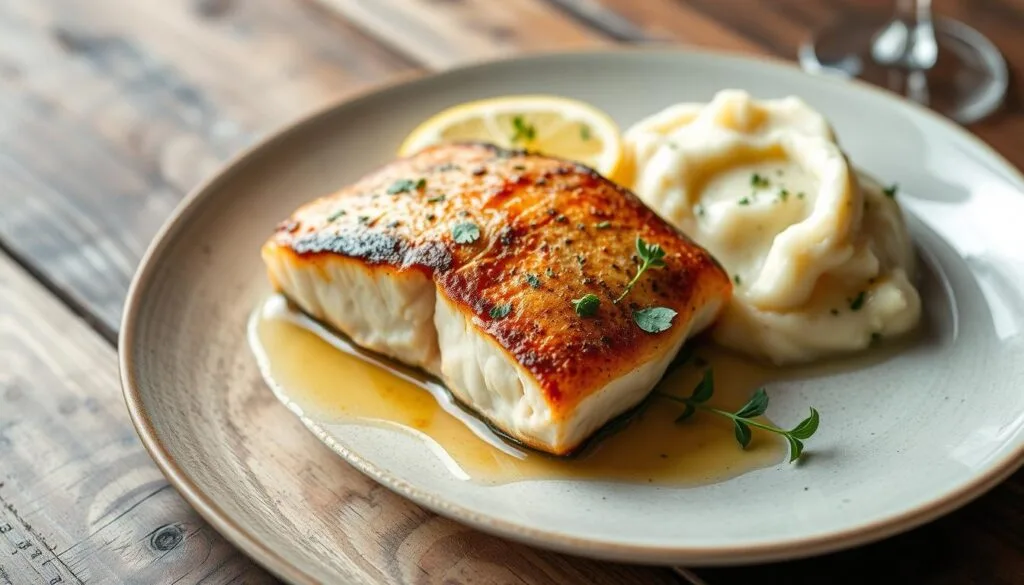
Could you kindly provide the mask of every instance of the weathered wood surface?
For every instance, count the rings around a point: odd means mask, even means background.
[[[526,52],[632,43],[680,43],[792,59],[799,42],[831,20],[859,15],[869,3],[886,10],[891,3],[850,0],[643,0],[213,0],[0,0],[0,248],[25,269],[0,260],[0,583],[74,582],[259,582],[268,578],[200,520],[164,481],[143,452],[122,410],[112,346],[127,285],[145,246],[180,198],[226,159],[277,126],[331,100],[401,74]],[[943,520],[883,543],[814,560],[742,569],[701,570],[697,573],[712,585],[758,581],[795,583],[832,582],[1011,583],[1024,582],[1024,474],[1019,473],[990,494]],[[1003,113],[971,128],[1018,166],[1024,166],[1024,117],[1019,100],[1024,60],[1024,3],[1020,0],[935,0],[936,11],[969,21],[998,45],[1011,65],[1014,86]],[[425,582],[445,577],[426,573]]]

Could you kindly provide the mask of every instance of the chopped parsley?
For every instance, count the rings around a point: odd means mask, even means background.
[[[785,202],[788,198],[790,193],[789,193],[787,189],[783,188],[781,188],[779,192],[779,199],[783,202]]]
[[[592,138],[591,134],[591,130],[589,126],[585,124],[580,125],[580,138],[584,141],[588,141]]]
[[[534,140],[536,136],[536,128],[532,125],[525,122],[522,116],[515,116],[512,121],[514,132],[510,139],[512,143],[523,142],[530,142]]]
[[[445,194],[440,194],[435,196],[431,197],[426,200],[429,203],[436,203],[443,202],[447,199]]]
[[[547,267],[545,271],[546,276],[550,277],[554,277],[555,273],[551,267]]]
[[[738,204],[742,206],[746,206],[750,204],[750,202],[751,202],[749,197],[743,197],[743,198],[739,200]]]
[[[333,222],[343,216],[347,215],[346,210],[338,210],[329,215],[326,220],[328,223]]]
[[[741,285],[742,283],[741,275],[737,274],[733,276],[733,281],[734,281],[736,285]]]
[[[770,186],[770,182],[768,178],[761,175],[757,173],[753,173],[751,177],[751,185],[755,188],[765,188]]]
[[[602,221],[598,223],[595,225],[596,229],[602,230],[607,229],[611,227],[611,223],[608,221]]]
[[[394,195],[410,192],[415,189],[421,188],[418,183],[422,182],[425,186],[425,179],[421,179],[418,181],[413,181],[409,179],[399,179],[392,183],[387,190],[387,194]]]
[[[571,302],[577,315],[584,317],[589,317],[595,315],[600,304],[600,300],[595,294],[586,294],[580,298],[572,300]]]
[[[418,190],[422,190],[426,188],[426,186],[427,182],[425,178],[420,178],[415,184],[415,189]]]
[[[889,198],[893,198],[896,196],[898,189],[898,184],[894,184],[890,186],[883,189],[883,193]]]
[[[501,319],[509,315],[512,309],[512,305],[509,303],[499,303],[490,309],[489,314],[492,319]]]
[[[528,285],[535,289],[541,287],[541,282],[538,276],[534,274],[526,274],[525,279]]]
[[[804,192],[800,192],[797,194],[797,198],[802,200],[803,199],[805,198],[805,194]]]
[[[863,306],[865,301],[866,295],[866,291],[862,291],[851,301],[849,306],[851,311],[859,311]]]
[[[462,222],[452,226],[451,233],[454,241],[459,244],[471,244],[477,241],[480,236],[480,229],[474,222]]]
[[[699,204],[696,207],[696,209],[697,215],[701,217],[705,216],[705,209],[703,205]]]

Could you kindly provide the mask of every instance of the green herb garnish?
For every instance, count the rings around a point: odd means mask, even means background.
[[[583,141],[587,141],[591,140],[591,130],[589,126],[583,123],[580,127],[580,137]]]
[[[533,288],[538,288],[542,285],[539,277],[534,274],[527,274],[525,277],[527,284]]]
[[[492,319],[501,319],[509,315],[512,309],[512,305],[509,303],[501,303],[497,304],[490,309],[489,314]]]
[[[883,193],[890,198],[894,198],[897,193],[898,189],[898,184],[894,184],[890,186],[883,189]]]
[[[674,310],[664,307],[652,307],[633,312],[633,320],[641,329],[648,333],[659,333],[671,328],[672,321],[677,314]]]
[[[738,274],[734,275],[733,280],[736,285],[741,285],[742,283],[741,275]]]
[[[415,182],[409,179],[400,179],[392,183],[388,188],[386,192],[391,195],[395,195],[412,191],[412,190],[417,188],[419,182]],[[423,181],[425,185],[425,179],[419,179]]]
[[[471,244],[477,241],[480,236],[480,229],[474,222],[462,222],[452,226],[451,233],[454,241],[459,244]]]
[[[415,184],[415,186],[414,186],[416,190],[422,190],[426,188],[426,186],[427,182],[425,178],[420,178]]]
[[[751,177],[751,185],[756,188],[769,187],[770,183],[769,179],[758,174],[754,173]]]
[[[598,223],[595,225],[596,229],[602,230],[607,229],[611,227],[611,223],[608,221],[602,221]]]
[[[333,222],[343,216],[347,215],[346,210],[338,210],[329,215],[326,220],[329,223]]]
[[[536,128],[532,125],[526,123],[522,116],[515,116],[512,121],[514,133],[511,137],[511,142],[529,142],[534,140],[536,135]]]
[[[600,304],[600,300],[595,294],[587,294],[580,298],[572,300],[571,302],[577,315],[584,317],[588,317],[594,315],[597,311]]]
[[[554,277],[555,273],[551,267],[546,267],[545,272],[546,276],[550,277]]]
[[[445,194],[440,194],[435,196],[431,197],[426,200],[429,203],[436,203],[443,202],[447,199]]]
[[[707,405],[707,401],[714,395],[714,385],[713,373],[710,368],[704,371],[704,375],[689,397],[680,397],[662,392],[656,393],[662,397],[683,404],[685,410],[675,421],[680,424],[694,415],[697,409],[713,413],[731,420],[734,426],[734,432],[738,443],[745,449],[751,441],[751,426],[783,436],[787,441],[790,451],[790,462],[796,461],[802,454],[804,447],[803,441],[809,439],[818,429],[820,418],[818,411],[812,407],[809,416],[789,431],[754,419],[764,414],[768,406],[769,398],[764,388],[757,389],[748,402],[735,412],[726,411]]]
[[[805,198],[805,194],[804,192],[800,192],[797,194],[797,198],[802,200],[803,199]]]
[[[640,267],[635,275],[626,286],[622,293],[613,302],[614,305],[621,301],[629,292],[644,273],[651,268],[661,268],[665,266],[664,257],[666,252],[657,244],[648,244],[641,238],[637,236],[636,243],[636,247],[637,253],[642,263]]]
[[[787,189],[783,188],[779,190],[779,196],[780,200],[784,202],[788,199],[789,193]]]
[[[742,206],[746,206],[750,204],[751,200],[747,197],[743,197],[743,198],[739,200],[738,204]]]
[[[851,301],[849,306],[851,311],[858,311],[862,308],[865,301],[866,293],[865,291],[862,291]]]

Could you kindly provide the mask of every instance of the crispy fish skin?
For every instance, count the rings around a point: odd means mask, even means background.
[[[261,250],[274,286],[306,310],[372,348],[441,376],[460,399],[508,434],[536,448],[558,454],[570,452],[593,431],[646,396],[686,337],[709,325],[731,294],[731,280],[711,255],[663,221],[633,195],[585,166],[544,156],[479,144],[438,145],[387,165],[340,191],[306,204],[280,225]],[[391,340],[372,339],[374,323],[350,324],[340,310],[325,310],[332,294],[345,294],[330,284],[347,270],[376,283],[362,288],[370,296],[392,287],[369,306],[402,314],[409,319],[384,319],[402,341],[396,351]],[[665,268],[648,270],[621,303],[612,303],[637,271],[636,237],[663,247]],[[678,313],[670,329],[657,335],[642,331],[633,320],[633,311],[652,306],[669,307]],[[598,295],[601,304],[593,317],[580,317],[570,301],[588,294]],[[299,281],[315,281],[321,292],[306,295]]]

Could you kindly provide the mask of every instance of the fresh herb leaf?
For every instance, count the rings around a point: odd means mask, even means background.
[[[789,431],[789,434],[795,438],[805,440],[810,438],[816,431],[819,425],[820,420],[820,416],[817,410],[812,407],[810,410],[810,415]]]
[[[733,421],[736,440],[744,448],[748,446],[752,438],[752,427],[783,436],[789,445],[790,455],[790,462],[796,461],[803,453],[804,445],[802,441],[809,439],[818,429],[820,416],[816,409],[810,408],[810,415],[791,430],[786,430],[767,423],[756,420],[756,417],[763,415],[768,407],[768,397],[764,388],[758,389],[746,404],[735,412],[731,412],[714,407],[707,404],[714,392],[714,380],[712,370],[706,369],[702,378],[689,397],[682,397],[662,392],[655,392],[658,396],[684,405],[684,412],[675,420],[678,424],[693,416],[696,410],[703,410]]]
[[[756,188],[761,188],[770,186],[770,182],[768,178],[760,175],[758,173],[754,173],[751,177],[751,185]]]
[[[883,192],[886,197],[893,198],[896,196],[898,189],[898,184],[895,183],[890,186],[883,189]]]
[[[802,200],[803,199],[805,198],[805,194],[804,192],[800,192],[797,194],[797,198]]]
[[[454,241],[459,244],[471,244],[477,241],[480,236],[480,229],[474,222],[462,222],[452,226],[451,233]]]
[[[764,388],[759,388],[747,403],[743,406],[735,413],[737,417],[744,418],[751,418],[763,415],[767,409],[769,400],[766,392]]]
[[[738,204],[742,206],[746,206],[750,204],[751,202],[750,198],[748,197],[744,197],[738,201]]]
[[[596,229],[602,230],[607,229],[611,227],[611,223],[608,221],[602,221],[598,223],[595,225]]]
[[[417,183],[409,179],[399,179],[392,183],[388,188],[386,192],[391,195],[395,195],[412,191],[413,189],[417,187]]]
[[[666,252],[657,244],[649,244],[638,236],[635,244],[638,256],[642,262],[640,267],[635,275],[626,286],[622,293],[613,302],[615,305],[625,297],[644,273],[651,268],[661,268],[665,266],[664,257]]]
[[[545,274],[550,278],[555,276],[555,273],[551,267],[547,267],[545,270]]]
[[[633,320],[641,329],[648,333],[659,333],[667,330],[672,326],[672,321],[677,314],[674,310],[664,307],[652,307],[633,312]]]
[[[740,275],[736,273],[733,278],[735,284],[737,285],[741,285],[742,283],[742,279]]]
[[[697,214],[697,215],[701,217],[705,216],[705,210],[704,206],[699,204],[696,208]]]
[[[779,192],[779,197],[782,202],[784,202],[788,200],[789,194],[788,190],[784,188],[782,188]]]
[[[683,422],[692,416],[696,412],[696,408],[690,404],[685,404],[683,413],[682,413],[673,421],[677,424]]]
[[[532,125],[526,123],[522,116],[515,116],[512,121],[514,133],[511,137],[511,143],[524,142],[529,142],[534,140],[536,136],[536,128]]]
[[[329,223],[333,222],[343,216],[347,214],[346,210],[338,210],[329,215],[326,220]]]
[[[447,199],[445,194],[440,194],[435,196],[431,197],[426,200],[429,203],[436,203],[443,202]]]
[[[593,316],[597,311],[600,304],[600,300],[595,294],[587,294],[582,297],[571,301],[571,302],[578,316],[585,317]]]
[[[534,274],[527,274],[525,277],[527,284],[533,288],[538,288],[541,286],[541,282],[538,276]]]
[[[748,425],[738,420],[734,420],[734,431],[737,442],[745,449],[749,444],[751,440],[751,431]]]
[[[790,457],[789,462],[791,463],[799,459],[802,454],[805,445],[798,439],[790,435],[785,435],[790,451]]]
[[[415,184],[415,186],[414,186],[416,190],[422,190],[426,188],[426,186],[427,182],[425,178],[420,178]]]
[[[580,127],[580,137],[583,141],[587,141],[591,140],[591,130],[589,126],[583,123]]]
[[[849,306],[851,311],[859,311],[863,306],[865,301],[866,293],[865,291],[860,291],[856,297],[851,301]]]
[[[492,319],[501,319],[509,315],[512,309],[512,305],[509,303],[501,303],[496,305],[490,309],[489,314]]]
[[[689,400],[698,404],[706,402],[711,398],[714,392],[714,381],[713,370],[709,368],[704,371],[702,378],[694,389]]]

